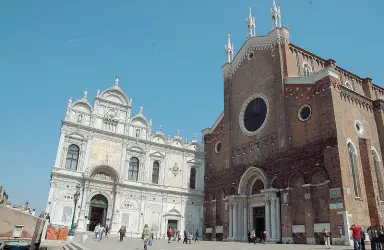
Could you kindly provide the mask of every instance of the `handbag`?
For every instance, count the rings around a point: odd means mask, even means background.
[[[148,242],[148,245],[151,246],[152,246],[152,242],[151,238]]]

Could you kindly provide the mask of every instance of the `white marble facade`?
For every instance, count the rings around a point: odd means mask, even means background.
[[[111,226],[112,232],[116,232],[122,224],[127,225],[128,234],[139,237],[146,223],[159,236],[164,237],[170,219],[179,230],[201,230],[203,221],[204,155],[202,146],[198,142],[196,137],[190,142],[183,140],[178,131],[173,138],[164,136],[160,128],[156,133],[152,133],[152,120],[148,121],[144,115],[142,106],[137,115],[131,116],[132,102],[118,85],[117,77],[114,86],[102,92],[98,91],[92,107],[86,98],[88,94],[85,90],[83,98],[75,102],[70,99],[62,125],[55,164],[52,172],[51,183],[46,211],[51,214],[51,221],[53,225],[70,226],[74,205],[74,196],[76,185],[80,186],[80,197],[76,207],[75,220],[79,233],[90,229],[90,224],[94,223],[95,198],[103,200],[103,215],[100,221]]]

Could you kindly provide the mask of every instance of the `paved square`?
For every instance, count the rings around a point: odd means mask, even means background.
[[[162,239],[160,240],[154,240],[152,246],[147,248],[150,250],[176,250],[181,249],[190,250],[194,249],[199,250],[247,250],[254,249],[277,250],[282,250],[283,247],[286,250],[321,250],[326,248],[320,245],[311,245],[271,244],[263,245],[257,244],[255,245],[246,243],[230,242],[221,242],[203,241],[199,243],[185,244],[179,243],[172,241],[169,245],[166,239]],[[119,242],[117,236],[112,235],[110,238],[101,240],[99,243],[96,239],[90,237],[86,244],[81,244],[83,245],[91,250],[139,250],[143,249],[143,243],[140,239],[132,238],[125,238],[123,242]],[[333,246],[332,249],[343,250],[352,250],[352,247],[342,246]]]

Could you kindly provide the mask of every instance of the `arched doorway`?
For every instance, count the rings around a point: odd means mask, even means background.
[[[89,224],[88,229],[89,231],[93,231],[97,224],[106,225],[107,210],[108,206],[108,201],[106,197],[100,194],[93,196],[90,203],[89,214],[88,219],[89,217]]]

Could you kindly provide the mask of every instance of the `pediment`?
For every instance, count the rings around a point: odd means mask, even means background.
[[[150,154],[150,157],[165,158],[165,155],[158,151],[155,152]]]
[[[76,133],[72,133],[74,134],[67,135],[68,138],[80,140],[84,140],[85,139],[83,135]]]
[[[169,212],[168,211],[166,215],[175,215],[173,216],[177,215],[175,216],[181,216],[181,214],[174,206]]]
[[[129,151],[139,153],[144,153],[145,151],[139,147],[135,146],[134,146],[130,148]]]

